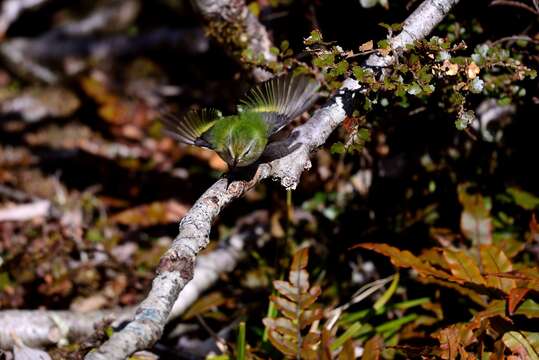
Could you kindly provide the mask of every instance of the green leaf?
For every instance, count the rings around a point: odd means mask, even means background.
[[[379,311],[390,299],[393,295],[397,289],[400,277],[398,271],[393,277],[393,278],[392,282],[390,286],[384,293],[375,303],[373,307],[375,311]]]
[[[318,29],[314,29],[316,30],[311,31],[310,36],[304,40],[304,44],[308,46],[309,45],[311,45],[319,43],[323,41],[323,38],[321,33]]]
[[[317,57],[313,60],[313,64],[318,67],[327,67],[333,65],[335,60],[335,55],[332,53],[323,53]]]
[[[330,151],[333,154],[344,154],[346,151],[344,144],[342,142],[338,142],[336,143],[335,143],[331,146]]]
[[[361,330],[362,326],[363,325],[359,322],[355,322],[342,334],[330,345],[330,350],[333,351],[337,350],[340,347],[349,339],[354,338],[359,331]]]
[[[388,49],[390,46],[389,40],[385,39],[377,42],[378,48],[384,49]]]
[[[506,190],[514,199],[515,203],[519,206],[527,210],[533,210],[539,206],[539,198],[528,192],[519,189],[515,187],[511,187]]]
[[[238,332],[236,348],[237,354],[237,360],[245,360],[246,350],[246,325],[244,321],[241,321],[239,325]]]

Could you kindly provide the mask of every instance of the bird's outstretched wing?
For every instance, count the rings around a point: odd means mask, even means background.
[[[269,136],[280,130],[296,117],[308,109],[316,100],[318,96],[319,83],[305,75],[296,76],[288,75],[269,80],[252,89],[241,103],[240,108],[243,111],[250,111],[260,113],[269,126]]]
[[[170,114],[162,116],[163,121],[167,132],[168,133],[179,141],[186,144],[207,147],[211,148],[211,144],[201,138],[202,135],[209,130],[222,115],[218,110],[209,108],[207,109],[189,111],[183,118],[179,118]]]

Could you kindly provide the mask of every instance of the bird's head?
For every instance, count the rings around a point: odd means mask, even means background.
[[[268,141],[265,128],[256,125],[256,123],[246,119],[242,119],[237,121],[231,121],[229,125],[223,131],[223,136],[216,137],[222,139],[216,150],[219,154],[228,164],[231,168],[248,166],[255,162],[262,154]]]

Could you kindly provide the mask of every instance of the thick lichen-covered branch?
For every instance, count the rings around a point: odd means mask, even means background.
[[[193,0],[192,3],[205,20],[208,34],[219,43],[234,58],[240,61],[244,55],[246,51],[250,52],[256,59],[260,58],[264,61],[276,61],[275,55],[271,53],[272,42],[266,29],[259,21],[254,14],[249,11],[244,0]],[[252,69],[252,74],[257,81],[263,81],[270,78],[271,74],[262,68],[256,67]]]
[[[85,357],[90,360],[111,359],[123,359],[138,350],[149,347],[160,338],[169,313],[176,298],[193,276],[193,264],[198,253],[208,244],[211,225],[223,208],[261,180],[270,177],[278,181],[287,188],[295,188],[303,171],[310,168],[310,153],[325,142],[333,130],[342,123],[349,113],[354,97],[360,93],[359,85],[355,80],[347,79],[339,91],[303,125],[294,130],[289,139],[275,146],[286,147],[291,153],[271,162],[259,165],[257,173],[252,181],[231,181],[227,178],[220,179],[203,194],[180,223],[179,233],[172,245],[162,258],[148,296],[140,306],[134,320],[121,331],[115,334],[97,350]],[[426,0],[412,15],[406,22],[407,39],[420,39],[430,32],[439,22],[451,7],[456,4],[457,0]],[[202,1],[210,10],[226,1],[216,1]],[[394,60],[387,59],[389,65]],[[425,19],[421,14],[431,17]],[[235,4],[235,1],[225,3]]]
[[[395,50],[392,55],[382,56],[375,54],[371,55],[366,62],[367,66],[383,67],[391,65],[396,59],[399,50],[403,49],[417,40],[425,38],[444,18],[448,13],[460,0],[424,0],[417,8],[404,22],[401,32],[397,35],[389,39],[390,43],[391,49]]]

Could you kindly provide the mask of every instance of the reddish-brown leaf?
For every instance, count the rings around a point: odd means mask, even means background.
[[[338,360],[354,360],[356,359],[355,352],[355,347],[354,340],[352,339],[348,339],[343,345],[341,352],[339,353]]]
[[[279,310],[288,318],[293,320],[297,318],[296,311],[297,313],[298,307],[297,309],[297,304],[284,298],[273,295],[270,298],[277,308]]]
[[[290,319],[281,317],[277,318],[263,318],[263,324],[268,328],[276,331],[282,335],[286,335],[292,338],[297,340],[297,328]]]
[[[308,292],[301,295],[299,300],[298,303],[301,309],[305,309],[307,308],[314,303],[315,303],[318,297],[321,293],[321,288],[318,286],[313,286]]]
[[[300,352],[300,357],[301,359],[310,360],[316,360],[318,359],[318,355],[316,350],[309,348],[302,348]]]
[[[444,279],[451,279],[452,277],[448,274],[442,271],[438,270],[431,266],[425,261],[417,257],[407,250],[403,251],[385,244],[364,243],[353,246],[354,248],[359,247],[375,251],[384,255],[388,256],[393,264],[398,267],[412,268],[418,272],[422,276],[432,276]]]
[[[297,344],[290,340],[284,337],[280,334],[274,330],[270,330],[268,333],[268,338],[274,347],[278,349],[282,353],[286,356],[292,357],[296,357],[297,348]]]
[[[274,280],[273,283],[274,288],[282,295],[294,302],[298,302],[300,294],[300,290],[297,288],[292,284],[286,281],[278,280]]]
[[[371,338],[366,342],[364,346],[364,351],[361,360],[377,360],[381,359],[381,354],[384,347],[383,339],[380,335],[376,335]]]
[[[318,360],[318,355],[317,348],[320,341],[320,334],[316,332],[309,332],[302,340],[301,359],[309,359]]]
[[[290,266],[291,271],[297,271],[306,268],[308,263],[308,257],[309,259],[308,252],[309,247],[304,247],[299,249],[294,253],[292,261],[291,268]]]
[[[311,325],[314,321],[319,320],[323,317],[323,313],[322,309],[315,309],[311,310],[305,310],[301,312],[300,318],[299,325],[301,329],[305,328],[307,326]]]
[[[509,314],[512,315],[517,307],[525,297],[531,289],[527,288],[515,288],[511,289],[507,297],[508,307]]]

